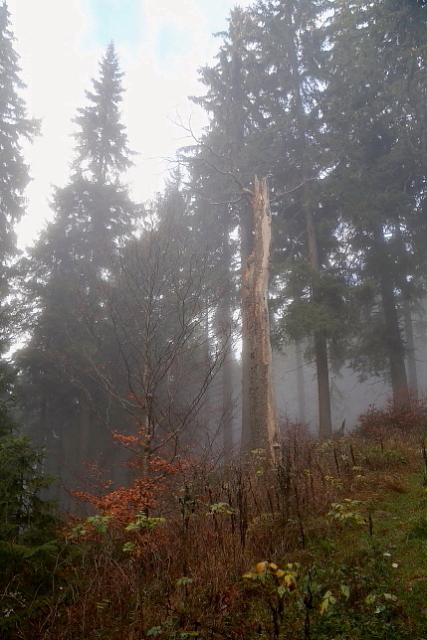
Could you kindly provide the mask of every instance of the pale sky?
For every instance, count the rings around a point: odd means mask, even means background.
[[[87,105],[83,91],[91,88],[91,78],[98,76],[98,63],[111,39],[115,43],[124,77],[125,96],[122,121],[128,127],[129,146],[141,154],[136,159],[137,166],[129,173],[129,181],[135,201],[146,201],[162,188],[168,167],[160,158],[172,156],[175,149],[189,142],[183,138],[183,132],[173,123],[180,117],[186,123],[190,117],[196,131],[206,122],[204,114],[187,99],[189,95],[204,94],[204,87],[198,81],[197,69],[212,61],[221,41],[211,33],[227,29],[226,17],[235,5],[248,6],[250,1],[222,0],[8,0],[16,49],[21,57],[22,77],[28,88],[23,94],[30,115],[42,119],[42,133],[33,146],[24,150],[33,180],[27,190],[28,214],[20,224],[18,230],[21,247],[33,243],[45,220],[52,215],[48,202],[53,186],[63,186],[69,178],[69,168],[73,155],[72,120],[78,108]]]

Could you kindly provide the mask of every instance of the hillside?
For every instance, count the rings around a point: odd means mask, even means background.
[[[228,468],[214,469],[193,461],[153,462],[150,480],[139,477],[132,489],[108,490],[78,496],[93,504],[94,516],[64,524],[55,541],[32,547],[2,544],[3,565],[1,606],[3,610],[2,638],[45,640],[130,639],[153,637],[166,640],[238,638],[250,639],[400,639],[423,640],[427,624],[426,592],[427,586],[427,495],[425,490],[424,405],[421,401],[408,409],[372,409],[359,420],[358,432],[343,438],[322,443],[315,442],[301,425],[288,425],[283,437],[281,452],[275,468],[267,468],[262,450],[253,452],[250,460],[233,462]],[[138,493],[151,505],[136,515],[132,506]]]

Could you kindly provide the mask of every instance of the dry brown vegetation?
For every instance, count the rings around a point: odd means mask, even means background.
[[[383,495],[404,493],[407,475],[421,470],[423,405],[404,426],[398,422],[379,434],[377,422],[371,434],[362,418],[363,433],[318,443],[301,424],[283,425],[283,437],[274,468],[267,466],[263,450],[255,451],[246,459],[237,460],[226,467],[213,469],[193,463],[169,465],[167,474],[159,473],[160,463],[156,466],[157,480],[149,479],[153,490],[149,498],[142,491],[140,508],[126,519],[115,519],[114,500],[110,496],[104,502],[97,497],[98,514],[84,521],[69,523],[62,532],[62,541],[56,556],[49,594],[40,601],[19,605],[5,592],[1,598],[17,611],[31,613],[8,630],[7,638],[33,638],[37,640],[68,640],[158,637],[164,639],[209,638],[285,638],[283,624],[298,638],[312,638],[312,625],[328,619],[323,611],[329,578],[314,576],[322,572],[325,548],[337,537],[346,536],[349,530],[372,541],[383,516],[378,506]],[[357,591],[354,585],[359,583],[353,575],[352,590],[356,609],[372,592],[372,585]],[[126,490],[117,496],[123,506]],[[342,578],[334,578],[339,591]],[[265,563],[259,570],[251,569],[259,563]],[[289,578],[293,570],[298,576]]]

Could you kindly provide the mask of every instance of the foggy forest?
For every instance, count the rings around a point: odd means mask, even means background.
[[[6,640],[111,640],[115,639],[204,640],[423,640],[427,626],[427,176],[427,4],[424,0],[256,0],[249,8],[234,7],[217,39],[217,54],[213,62],[195,61],[202,91],[188,100],[204,111],[208,123],[200,132],[183,119],[175,124],[184,144],[170,161],[165,187],[146,202],[134,202],[127,175],[141,149],[130,149],[123,111],[124,75],[114,41],[107,46],[73,119],[74,143],[67,183],[46,194],[52,215],[31,247],[19,250],[17,224],[25,216],[31,171],[23,143],[42,135],[41,123],[29,113],[9,8],[5,0],[0,7],[0,348],[0,638]]]

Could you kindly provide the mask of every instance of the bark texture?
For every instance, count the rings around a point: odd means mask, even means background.
[[[249,376],[249,415],[242,427],[242,448],[247,451],[263,448],[273,457],[273,445],[277,437],[277,418],[272,375],[272,357],[268,305],[268,288],[271,235],[271,218],[267,183],[266,179],[259,181],[255,175],[254,189],[250,196],[251,211],[253,226],[253,239],[251,251],[243,267],[242,278],[243,341],[246,345],[249,355],[249,372]]]

